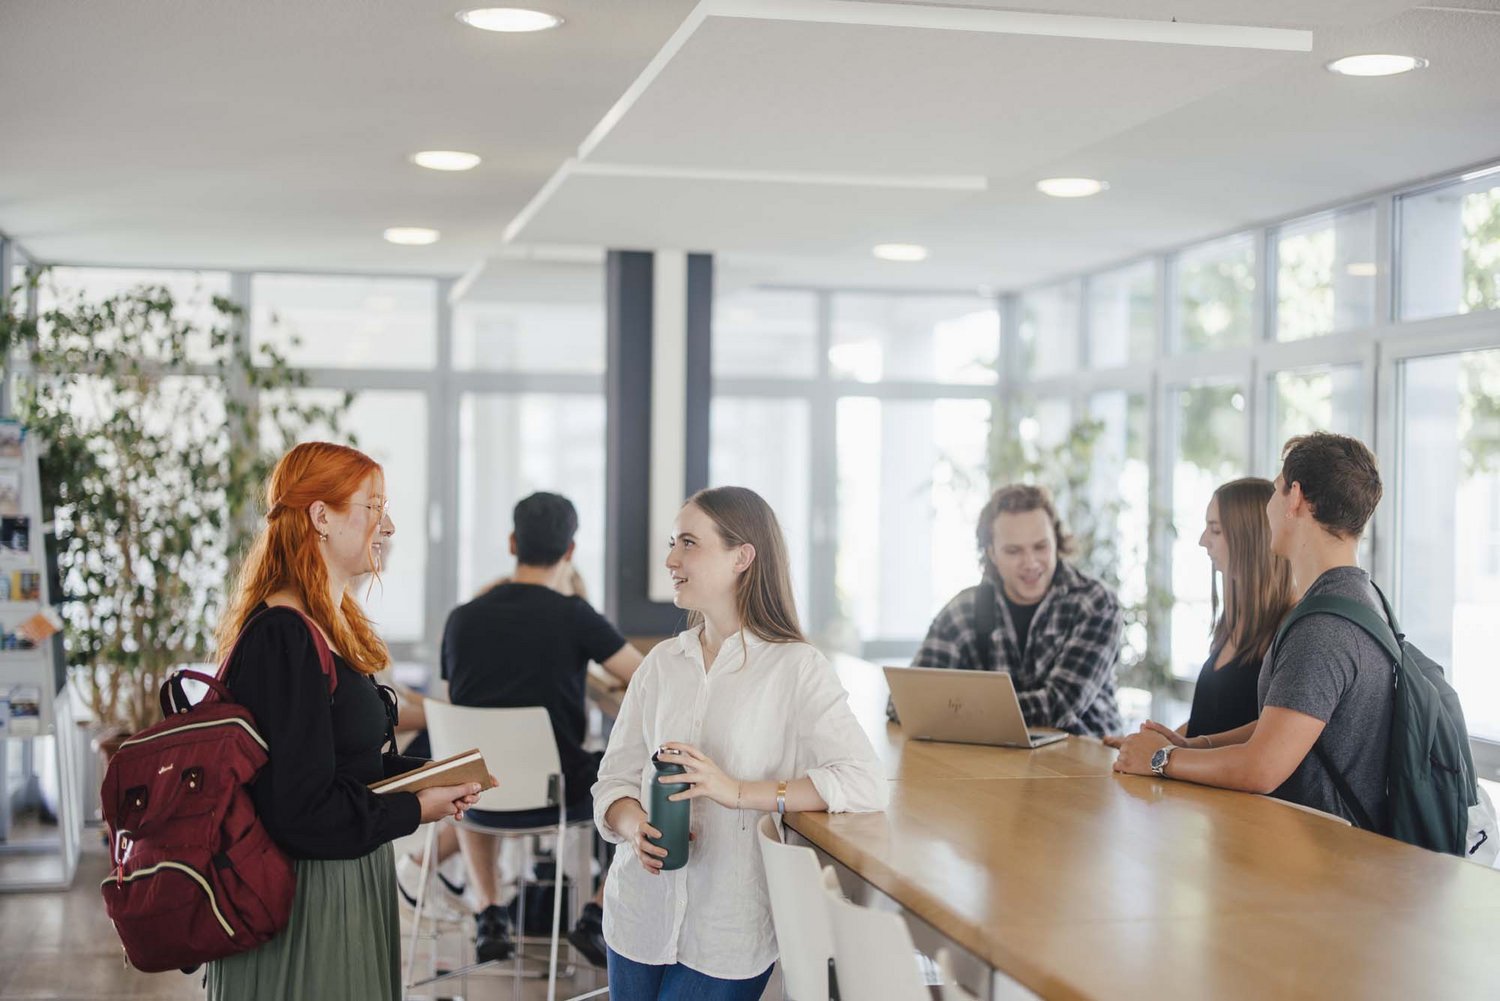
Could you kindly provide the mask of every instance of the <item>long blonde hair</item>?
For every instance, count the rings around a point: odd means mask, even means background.
[[[1221,612],[1217,575],[1213,577],[1212,594],[1215,625],[1211,642],[1215,657],[1231,641],[1237,642],[1236,657],[1252,656],[1257,664],[1265,656],[1284,617],[1296,602],[1289,561],[1272,552],[1266,506],[1275,489],[1272,483],[1262,478],[1246,477],[1221,485],[1214,493],[1228,551],[1224,598]]]
[[[255,608],[280,589],[295,593],[310,618],[320,625],[349,664],[363,674],[373,674],[390,664],[387,646],[377,634],[354,596],[346,592],[336,613],[330,598],[328,573],[308,511],[313,503],[320,500],[338,512],[347,511],[354,494],[371,474],[383,476],[381,465],[355,448],[324,442],[298,444],[278,461],[266,484],[266,524],[247,552],[217,635],[219,659],[226,658]],[[368,553],[370,572],[378,577],[378,561],[373,552]]]
[[[754,547],[756,555],[750,566],[737,580],[735,597],[736,609],[742,627],[767,642],[807,642],[798,621],[790,578],[790,563],[784,537],[774,512],[762,497],[748,488],[728,486],[701,490],[686,501],[703,511],[713,523],[727,549],[747,544]],[[703,621],[702,613],[694,611],[689,616],[689,628],[695,627]]]

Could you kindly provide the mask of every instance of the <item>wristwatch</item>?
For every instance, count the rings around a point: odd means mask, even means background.
[[[1156,750],[1151,757],[1150,766],[1153,773],[1160,777],[1166,777],[1165,772],[1171,753],[1176,749],[1176,745],[1167,745]]]

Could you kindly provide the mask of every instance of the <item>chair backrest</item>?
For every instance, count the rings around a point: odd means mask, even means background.
[[[832,935],[817,858],[810,848],[788,845],[781,840],[773,816],[764,815],[758,825],[760,849],[766,875],[773,921],[779,948],[787,1001],[828,1001],[828,962],[833,953]]]
[[[915,959],[916,951],[907,926],[899,915],[865,908],[849,902],[825,876],[825,901],[833,932],[835,973],[840,997],[867,1001],[930,1001],[931,995],[920,974]]]
[[[548,794],[554,780],[561,791],[560,761],[549,716],[545,708],[483,708],[463,707],[428,699],[424,704],[433,759],[445,758],[477,747],[500,785],[483,793],[476,806],[482,810],[509,811],[538,809],[556,805]],[[576,798],[580,791],[574,790],[559,794]]]

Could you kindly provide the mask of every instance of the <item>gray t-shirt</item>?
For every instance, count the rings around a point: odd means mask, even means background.
[[[1260,673],[1258,695],[1261,711],[1269,706],[1282,707],[1325,721],[1319,744],[1345,777],[1359,801],[1375,823],[1383,828],[1386,811],[1387,762],[1393,699],[1393,664],[1380,645],[1357,625],[1333,615],[1318,614],[1298,622],[1287,635],[1273,662],[1269,653]],[[1334,783],[1312,750],[1273,795],[1355,821],[1353,812],[1342,802]],[[1330,595],[1354,599],[1382,613],[1382,605],[1366,572],[1356,566],[1329,569],[1308,589],[1305,596]]]

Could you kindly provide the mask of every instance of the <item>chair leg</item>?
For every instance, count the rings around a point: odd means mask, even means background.
[[[575,876],[576,896],[572,903],[569,927],[573,926],[581,918],[584,906],[591,901],[594,892],[593,879],[593,835],[591,829],[580,829],[577,833],[577,844],[574,850],[574,863],[578,870]]]
[[[404,990],[409,990],[414,980],[417,945],[430,877],[433,858],[436,852],[436,824],[429,824],[425,841],[424,855],[419,878],[419,885],[414,911],[406,973],[403,979]],[[436,962],[436,943],[434,949],[434,973]]]
[[[528,878],[534,864],[530,836],[520,838],[521,862],[517,877],[517,921],[515,931],[515,945],[513,971],[517,984],[524,973],[524,956],[526,917],[526,891],[528,884]]]
[[[564,864],[567,826],[566,822],[565,807],[560,806],[556,841],[554,849],[554,900],[551,924],[551,936],[547,1001],[556,1001],[556,988],[562,899],[565,887]]]

